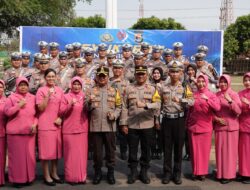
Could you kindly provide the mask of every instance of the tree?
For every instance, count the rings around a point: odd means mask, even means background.
[[[160,19],[154,16],[149,17],[151,18],[140,18],[132,27],[132,29],[164,29],[181,30],[185,30],[185,27],[181,24],[177,22],[172,18],[162,19]]]
[[[71,21],[68,25],[68,26],[75,27],[80,27],[97,28],[105,28],[106,22],[104,18],[100,15],[94,15],[96,16],[91,16],[87,18],[82,17],[78,17],[71,20]]]
[[[238,17],[235,23],[230,25],[226,30],[224,34],[224,58],[227,60],[234,58],[238,55],[245,54],[249,52],[250,50],[250,13],[249,15]]]
[[[93,0],[33,0],[0,0],[0,31],[9,33],[7,34],[12,34],[14,29],[19,26],[23,25],[28,26],[33,25],[46,26],[51,25],[58,26],[62,26],[68,23],[74,16],[74,11],[73,9],[76,4],[76,1],[88,2],[89,3]]]

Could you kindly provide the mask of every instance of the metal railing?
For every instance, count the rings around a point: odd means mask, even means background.
[[[248,60],[234,59],[236,60],[224,61],[223,65],[225,68],[225,72],[231,74],[243,74],[249,71],[250,71],[250,60]]]

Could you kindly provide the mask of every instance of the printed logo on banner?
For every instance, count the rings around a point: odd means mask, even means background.
[[[119,30],[119,32],[117,34],[117,38],[121,41],[125,41],[126,40],[128,36],[125,30]]]
[[[112,42],[114,39],[112,35],[108,33],[105,33],[101,35],[100,38],[102,42]]]
[[[135,33],[134,40],[136,43],[140,43],[143,42],[143,31],[136,31]]]

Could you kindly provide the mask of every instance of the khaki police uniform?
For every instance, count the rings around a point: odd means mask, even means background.
[[[156,118],[155,111],[160,108],[160,97],[158,93],[154,87],[147,82],[142,85],[138,85],[135,81],[135,83],[131,84],[126,88],[126,92],[124,96],[124,104],[122,110],[120,121],[120,126],[128,126],[128,136],[129,152],[129,156],[128,163],[131,170],[131,175],[128,180],[129,183],[133,183],[135,181],[130,177],[134,178],[135,173],[137,173],[137,168],[139,161],[141,166],[141,176],[144,183],[149,183],[147,175],[147,171],[150,166],[150,162],[151,158],[150,151],[152,135],[153,128],[156,123],[159,123]],[[147,66],[136,66],[135,71],[137,73],[147,73]],[[137,106],[138,101],[145,103],[145,107],[143,108]],[[141,146],[141,156],[138,160],[138,151],[139,143]]]
[[[119,95],[116,90],[108,84],[102,87],[101,88],[97,83],[94,87],[87,92],[87,98],[88,106],[90,113],[90,125],[89,130],[91,134],[93,145],[94,157],[93,159],[94,163],[95,175],[93,183],[97,184],[100,182],[102,173],[101,170],[103,159],[103,145],[105,148],[105,153],[106,165],[108,169],[108,176],[112,178],[114,174],[115,158],[115,135],[116,129],[115,120],[120,116],[121,106],[121,99]],[[104,75],[108,76],[108,68],[103,66],[102,66],[97,69],[97,75]],[[112,120],[107,117],[109,112],[112,116]]]
[[[173,174],[174,180],[177,183],[181,183],[180,178],[181,180],[182,152],[185,136],[185,124],[184,113],[187,106],[191,106],[194,102],[191,90],[183,87],[181,82],[179,80],[178,84],[173,86],[170,79],[170,83],[163,83],[161,87],[160,91],[162,102],[162,108],[161,108],[163,116],[162,123],[162,127],[161,127],[163,138],[163,144],[164,160],[163,165],[164,179],[166,178],[168,182],[171,175]],[[180,62],[176,61],[172,61],[169,65],[169,71],[182,71],[183,66]],[[172,152],[174,152],[174,166],[172,169]],[[178,98],[180,102],[178,103],[173,100],[174,96]]]

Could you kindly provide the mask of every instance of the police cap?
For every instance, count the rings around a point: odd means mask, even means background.
[[[173,49],[176,50],[184,48],[183,47],[183,43],[179,42],[175,42],[174,44],[173,42]]]
[[[170,71],[179,71],[184,69],[184,66],[181,62],[175,60],[171,61],[168,65],[169,72]]]
[[[50,50],[57,50],[59,48],[59,44],[56,42],[52,42],[48,44],[50,45],[49,46]]]
[[[31,53],[32,52],[27,51],[26,52],[22,52],[22,58],[25,59],[30,59]]]
[[[146,74],[147,72],[147,66],[145,65],[137,65],[139,66],[135,66],[135,73],[137,74],[141,73]]]
[[[19,52],[14,52],[12,53],[11,54],[11,60],[21,60],[22,58],[22,54]]]
[[[112,64],[113,67],[117,67],[122,68],[125,66],[123,61],[119,59],[115,60],[114,60]]]
[[[109,68],[102,65],[103,66],[101,66],[98,68],[97,69],[96,75],[98,75],[98,76],[102,74],[107,75],[105,76],[109,75]]]

